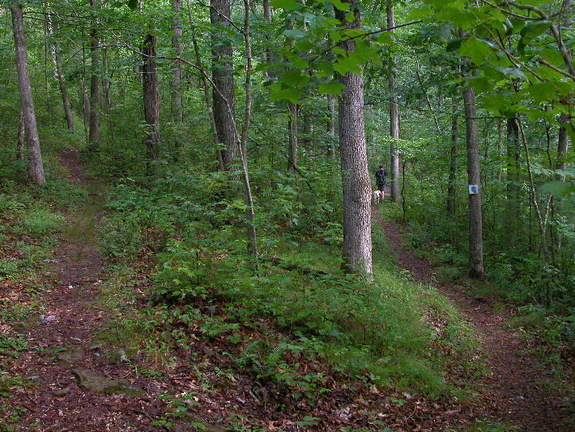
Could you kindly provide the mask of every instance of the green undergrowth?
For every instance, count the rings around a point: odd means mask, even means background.
[[[326,373],[339,374],[352,382],[436,396],[454,394],[480,371],[475,357],[476,341],[465,322],[447,300],[432,288],[413,284],[396,275],[389,262],[388,248],[380,238],[376,240],[375,274],[372,281],[340,273],[339,244],[333,240],[341,236],[341,229],[331,218],[322,223],[329,235],[308,229],[308,236],[295,237],[292,230],[281,231],[279,222],[260,229],[261,254],[256,270],[247,256],[242,224],[244,208],[242,204],[219,193],[222,179],[215,174],[185,185],[189,196],[181,194],[180,186],[165,180],[150,189],[124,182],[112,191],[103,239],[109,259],[117,265],[119,279],[110,282],[110,299],[116,302],[119,319],[104,337],[130,345],[135,352],[143,350],[151,357],[170,363],[173,349],[186,347],[198,340],[226,345],[218,349],[228,352],[228,367],[235,373],[248,374],[257,382],[275,386],[303,398],[328,392]],[[118,300],[116,289],[126,293],[125,283],[144,294],[149,305],[134,316],[123,311],[132,300]],[[145,279],[132,270],[139,266],[151,275]],[[324,366],[303,368],[305,362]]]
[[[10,404],[10,398],[14,391],[32,385],[31,381],[15,375],[11,371],[9,366],[11,361],[30,349],[24,336],[20,334],[21,329],[29,325],[36,325],[39,316],[45,309],[42,300],[42,292],[46,284],[42,277],[42,269],[51,263],[54,257],[54,249],[66,225],[67,213],[74,210],[86,197],[85,190],[60,179],[61,171],[55,159],[47,155],[45,168],[48,182],[45,187],[39,188],[17,181],[20,165],[16,163],[0,168],[0,243],[0,324],[2,328],[0,335],[0,430],[15,430],[14,426],[18,421],[21,412]]]
[[[0,255],[0,280],[19,278],[28,273],[32,272],[52,257],[52,250],[65,225],[66,218],[65,213],[66,209],[77,205],[85,196],[82,190],[53,179],[46,187],[35,189],[19,186],[10,185],[6,187],[0,186],[0,241],[3,245]]]

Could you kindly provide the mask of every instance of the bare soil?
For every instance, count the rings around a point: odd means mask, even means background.
[[[24,377],[25,385],[16,386],[10,397],[2,397],[3,403],[12,405],[12,414],[18,414],[19,421],[5,423],[3,431],[81,432],[216,431],[264,430],[269,431],[365,431],[389,430],[395,432],[427,431],[432,432],[462,430],[480,418],[515,425],[525,432],[563,432],[574,429],[563,416],[565,402],[552,379],[529,354],[529,346],[506,323],[506,314],[493,313],[488,302],[470,297],[463,286],[438,284],[434,277],[434,268],[403,245],[400,226],[384,220],[374,211],[374,218],[383,228],[401,267],[409,271],[417,282],[435,285],[449,296],[470,320],[482,342],[490,373],[483,381],[477,400],[462,402],[452,399],[434,399],[413,397],[404,394],[384,393],[376,388],[352,389],[335,375],[326,384],[332,391],[314,406],[290,407],[290,396],[276,393],[273,385],[266,389],[250,380],[249,374],[226,377],[225,352],[234,352],[224,341],[216,341],[211,345],[199,338],[195,345],[180,350],[174,364],[156,376],[140,373],[146,366],[143,357],[128,358],[122,347],[101,343],[100,335],[118,316],[111,316],[104,300],[101,288],[107,276],[103,258],[97,247],[97,223],[102,201],[97,182],[86,178],[74,152],[65,152],[61,161],[70,174],[70,181],[82,182],[92,192],[83,207],[70,212],[69,226],[54,253],[53,262],[47,263],[40,278],[43,282],[42,296],[47,306],[41,316],[29,318],[30,324],[17,330],[1,325],[0,330],[11,335],[24,334],[30,349],[11,358],[0,358],[0,366],[12,376]],[[91,372],[136,391],[112,390],[102,393],[86,387],[79,375],[80,370]],[[186,407],[185,415],[173,417],[174,408],[163,395],[181,395],[191,393],[198,405]],[[27,300],[25,294],[18,296],[21,286],[12,285],[8,281],[0,286],[0,298],[10,302]],[[239,413],[252,421],[253,429],[232,427]],[[321,419],[314,427],[295,422],[307,416]],[[309,370],[322,366],[309,362]]]

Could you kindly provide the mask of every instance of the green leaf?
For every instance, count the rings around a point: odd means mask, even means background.
[[[291,29],[283,32],[284,35],[288,37],[297,38],[302,38],[308,35],[307,34],[307,33],[298,29]]]
[[[559,181],[551,181],[542,185],[539,189],[543,192],[549,193],[555,196],[559,196],[560,197],[570,195],[575,193],[575,186],[569,184],[565,182]]]
[[[494,56],[494,51],[492,45],[488,42],[482,39],[476,38],[471,38],[463,42],[460,51],[461,55],[471,58],[474,63],[479,66],[483,64]]]
[[[376,42],[381,45],[392,45],[395,43],[393,35],[391,32],[383,32],[377,37]]]
[[[524,73],[521,69],[512,67],[510,68],[506,68],[495,66],[494,65],[494,69],[497,70],[501,72],[508,77],[513,78],[518,78],[527,79],[526,75]]]
[[[359,63],[355,57],[350,56],[344,57],[340,57],[334,64],[333,69],[340,74],[344,75],[349,72],[357,74],[361,74],[361,68]]]
[[[549,30],[551,23],[550,21],[543,20],[527,24],[525,27],[521,29],[520,34],[522,37],[528,40],[531,40]]]
[[[138,7],[138,0],[128,0],[127,4],[130,9],[132,10],[136,10]]]
[[[450,40],[447,44],[446,46],[446,50],[447,52],[451,52],[456,51],[460,49],[462,44],[466,39],[467,41],[467,37],[461,37],[463,38],[458,38]]]
[[[335,80],[332,80],[332,81],[326,84],[320,84],[318,87],[318,92],[321,94],[332,94],[336,95],[341,96],[342,92],[345,87],[344,85]]]
[[[289,10],[293,10],[298,8],[302,5],[295,0],[271,0],[270,5],[274,7]]]
[[[333,4],[334,7],[338,10],[343,11],[347,11],[350,9],[350,5],[349,3],[345,3],[340,0],[328,0],[329,3]]]
[[[287,100],[293,103],[297,103],[301,97],[302,91],[297,88],[286,88],[277,84],[273,84],[275,85],[270,86],[271,92],[270,96],[272,101]]]
[[[422,6],[420,7],[414,8],[410,11],[408,13],[405,18],[406,23],[407,22],[412,21],[429,19],[432,15],[432,11],[430,6]]]
[[[292,69],[282,73],[281,78],[281,83],[285,86],[293,86],[300,87],[306,84],[310,80],[309,76],[303,74],[300,70],[296,69]]]

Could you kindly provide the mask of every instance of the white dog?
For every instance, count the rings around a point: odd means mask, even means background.
[[[384,199],[384,192],[379,190],[375,190],[373,193],[373,202],[376,204],[380,204]]]

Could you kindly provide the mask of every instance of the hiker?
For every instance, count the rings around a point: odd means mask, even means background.
[[[384,169],[382,165],[381,164],[375,173],[376,183],[378,190],[383,192],[386,185],[386,177],[387,173],[385,169]]]

